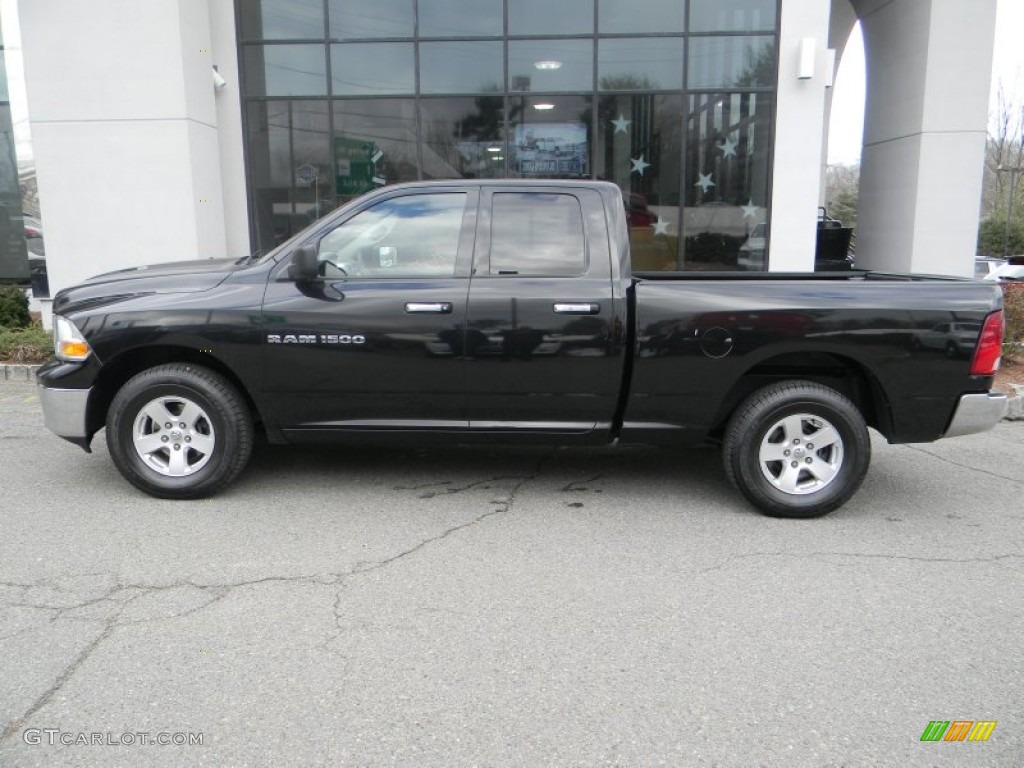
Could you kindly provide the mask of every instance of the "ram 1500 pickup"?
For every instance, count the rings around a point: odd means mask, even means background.
[[[1003,322],[999,287],[977,281],[857,272],[836,274],[646,273],[632,271],[623,195],[617,186],[602,182],[469,181],[417,183],[384,188],[352,201],[261,258],[159,264],[109,273],[60,292],[54,299],[56,359],[38,373],[46,425],[56,434],[86,449],[104,426],[111,458],[128,481],[149,494],[167,498],[206,497],[236,479],[248,461],[257,429],[272,443],[316,441],[543,441],[557,443],[641,442],[682,446],[717,440],[722,446],[726,474],[749,501],[765,513],[785,517],[815,517],[843,505],[862,483],[870,458],[869,426],[894,443],[923,442],[990,429],[1002,415],[1006,398],[989,391],[999,360]],[[954,323],[973,332],[958,335],[956,356],[927,341],[937,325]]]

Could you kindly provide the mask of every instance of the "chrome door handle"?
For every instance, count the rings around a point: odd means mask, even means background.
[[[453,305],[449,302],[410,302],[405,304],[405,313],[421,313],[450,314],[453,310]]]
[[[564,303],[555,303],[553,306],[553,312],[560,314],[589,315],[599,314],[600,310],[600,305],[595,303],[576,303],[566,302]]]

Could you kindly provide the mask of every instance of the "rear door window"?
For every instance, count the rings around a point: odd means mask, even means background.
[[[568,277],[580,275],[586,271],[587,257],[582,211],[579,199],[572,194],[531,192],[511,193],[502,192],[493,194],[492,209],[489,275],[562,276]]]

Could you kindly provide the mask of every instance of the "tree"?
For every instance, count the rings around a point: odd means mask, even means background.
[[[1008,170],[1024,168],[1024,102],[1008,94],[1001,83],[998,90],[996,111],[990,120],[990,132],[986,145],[981,206],[982,223],[979,229],[978,253],[1002,254],[1005,248],[1012,254],[1024,252],[1024,173]]]
[[[859,165],[839,165],[829,165],[826,174],[826,200],[825,204],[829,215],[833,218],[840,220],[844,226],[856,228],[859,196]]]

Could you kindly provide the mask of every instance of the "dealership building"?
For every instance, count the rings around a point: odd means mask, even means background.
[[[865,41],[867,96],[857,239],[858,267],[970,275],[977,231],[995,20],[993,0],[145,0],[17,0],[33,158],[51,289],[55,290],[100,272],[169,260],[235,257],[272,248],[317,218],[375,187],[423,179],[521,178],[605,179],[622,187],[636,263],[645,269],[790,271],[814,269],[834,74],[853,25],[860,19]],[[19,243],[20,211],[10,188],[14,159],[7,91],[0,88],[0,166],[4,172],[0,241],[10,264]]]

